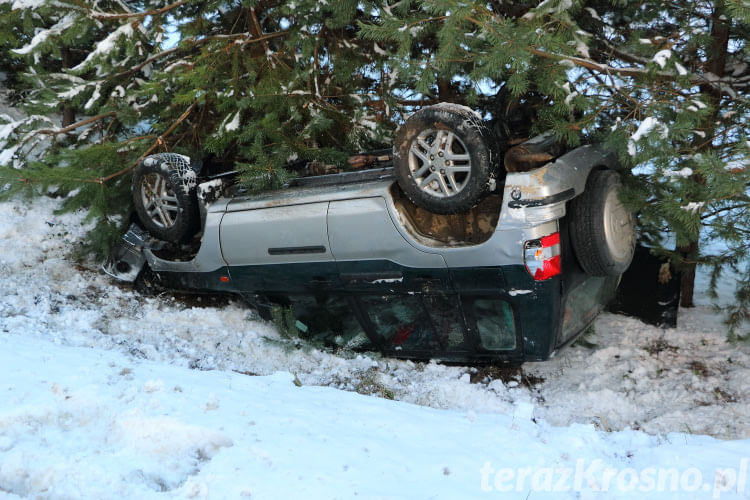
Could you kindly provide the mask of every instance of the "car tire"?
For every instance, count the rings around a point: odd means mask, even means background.
[[[622,274],[629,266],[633,258],[636,240],[635,219],[632,213],[624,207],[619,198],[622,185],[618,174],[611,170],[594,170],[589,175],[584,192],[569,203],[569,227],[571,242],[579,265],[587,274],[595,276],[616,276]]]
[[[453,214],[469,211],[490,191],[498,172],[497,165],[499,160],[490,132],[480,117],[467,107],[448,104],[440,104],[424,108],[410,116],[397,132],[394,148],[394,165],[397,182],[406,195],[415,205],[437,214]]]
[[[196,191],[196,176],[187,157],[171,153],[162,153],[145,157],[136,168],[133,179],[132,194],[135,211],[141,224],[152,236],[165,241],[176,243],[184,242],[194,235],[199,226],[199,215]]]

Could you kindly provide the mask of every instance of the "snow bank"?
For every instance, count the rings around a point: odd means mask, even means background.
[[[709,437],[680,434],[653,436],[630,430],[612,433],[599,432],[591,424],[557,428],[533,418],[531,405],[518,402],[510,412],[496,414],[461,411],[442,411],[321,387],[295,386],[293,375],[284,372],[258,378],[222,371],[205,372],[141,360],[111,351],[65,347],[14,333],[0,336],[0,359],[5,375],[0,382],[6,404],[0,412],[0,490],[19,496],[54,498],[161,498],[164,494],[184,498],[297,498],[303,490],[305,498],[485,498],[488,492],[501,492],[508,498],[632,498],[631,485],[641,485],[637,498],[661,498],[687,492],[693,497],[740,498],[739,481],[746,476],[748,441],[724,442]],[[655,481],[649,488],[648,477],[679,478],[674,484],[665,478],[662,492]]]
[[[673,467],[687,488],[638,490],[639,498],[700,497],[742,498],[738,481],[750,449],[750,348],[745,344],[729,344],[719,318],[706,307],[681,314],[677,330],[660,330],[622,316],[603,314],[582,344],[564,350],[549,362],[527,365],[507,384],[487,369],[393,360],[376,355],[334,354],[310,348],[296,348],[239,302],[220,308],[187,305],[167,296],[145,297],[95,271],[94,263],[76,267],[66,254],[86,229],[82,214],[52,215],[58,200],[0,202],[0,379],[0,494],[54,498],[151,498],[164,493],[189,498],[257,498],[334,497],[473,498],[511,486],[511,496],[519,498],[633,498],[627,480],[632,469],[640,477],[651,468]],[[557,492],[543,478],[560,470],[572,471],[567,491]],[[626,482],[601,493],[606,466]],[[579,468],[585,473],[577,490],[572,480]],[[536,487],[525,473],[519,467],[539,475]]]
[[[126,287],[118,287],[105,274],[76,268],[64,255],[85,231],[81,214],[52,215],[57,201],[42,198],[30,206],[23,202],[0,203],[0,285],[6,292],[0,303],[0,329],[50,340],[60,344],[113,349],[134,356],[192,368],[230,370],[266,375],[279,371],[294,371],[305,385],[323,385],[351,391],[391,395],[398,400],[439,408],[507,413],[517,401],[536,404],[535,414],[562,426],[577,422],[595,423],[604,418],[612,429],[639,427],[654,433],[686,430],[729,438],[750,438],[750,387],[742,382],[750,377],[750,346],[728,344],[719,318],[706,307],[681,315],[681,328],[667,331],[647,326],[635,319],[605,314],[595,323],[594,350],[578,347],[564,350],[550,362],[524,365],[525,371],[545,377],[545,382],[527,389],[523,384],[508,385],[492,378],[469,384],[468,377],[481,378],[477,368],[393,360],[374,354],[333,354],[313,348],[298,349],[282,340],[271,324],[261,321],[240,301],[221,308],[201,307],[200,298],[188,307],[169,296],[147,298]],[[705,377],[695,378],[693,366],[706,365]],[[666,353],[652,348],[665,342],[671,346]],[[680,404],[673,408],[659,403],[675,399]],[[638,371],[638,378],[627,372],[631,369]],[[675,427],[677,417],[686,424]],[[666,418],[678,408],[675,419]],[[601,397],[609,389],[612,398]]]
[[[584,342],[589,348],[581,346],[561,352],[559,356],[547,362],[533,365],[529,372],[546,379],[539,392],[537,415],[556,425],[568,425],[574,422],[593,422],[602,429],[634,428],[657,434],[673,431],[711,435],[729,439],[750,438],[750,385],[745,382],[750,374],[750,355],[747,344],[734,344],[726,341],[726,329],[718,316],[707,308],[696,308],[690,311],[681,311],[676,329],[662,329],[645,325],[634,319],[612,314],[603,314],[594,325],[594,332],[586,337]]]

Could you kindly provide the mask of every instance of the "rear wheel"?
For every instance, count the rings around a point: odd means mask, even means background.
[[[424,108],[409,117],[397,133],[394,149],[394,164],[398,183],[409,199],[418,206],[437,214],[451,214],[465,212],[474,207],[489,190],[496,173],[497,160],[489,131],[480,117],[468,108],[456,105],[441,104]]]
[[[195,173],[191,168],[188,158],[176,154],[165,153],[149,156],[143,159],[136,169],[133,180],[132,193],[135,210],[142,225],[153,236],[166,241],[178,243],[188,239],[197,231],[199,217],[195,186]]]
[[[572,200],[569,207],[571,241],[579,264],[586,273],[596,276],[616,276],[621,274],[630,266],[635,250],[636,236],[635,219],[633,215],[621,202],[619,196],[622,186],[619,176],[616,172],[609,170],[594,170],[589,176],[584,193]]]

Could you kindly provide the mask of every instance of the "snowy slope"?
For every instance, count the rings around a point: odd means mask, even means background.
[[[748,452],[748,441],[721,442],[709,437],[680,434],[653,436],[630,430],[603,434],[589,424],[558,428],[531,418],[532,407],[521,402],[509,413],[482,413],[433,409],[321,387],[296,387],[287,372],[257,378],[223,371],[204,372],[136,359],[112,351],[57,346],[46,341],[8,333],[0,338],[0,359],[6,373],[0,386],[9,407],[2,412],[0,488],[15,494],[51,498],[156,498],[162,493],[189,498],[451,498],[485,497],[485,490],[496,490],[497,469],[521,467],[581,470],[581,490],[603,498],[632,498],[633,491],[618,491],[616,479],[600,496],[593,490],[604,483],[602,468],[643,470],[658,463],[677,468],[688,489],[693,488],[692,476],[702,476],[698,493],[703,493],[703,483],[713,490],[716,467],[739,469]],[[544,491],[545,478],[538,478],[541,491],[532,498],[560,498],[559,492]],[[533,485],[530,477],[514,495],[524,499]],[[663,497],[662,491],[645,492],[641,498]],[[500,488],[515,487],[518,481],[500,482]],[[551,483],[563,480],[563,472],[556,472]],[[576,488],[573,471],[566,487]]]
[[[750,348],[727,343],[719,317],[705,307],[682,315],[677,330],[659,330],[622,316],[603,314],[583,345],[567,349],[547,363],[527,364],[517,378],[504,383],[491,370],[398,361],[374,355],[336,354],[285,345],[271,325],[254,319],[253,312],[237,302],[221,308],[189,306],[168,296],[147,297],[115,284],[91,265],[75,266],[67,254],[84,230],[81,214],[53,216],[56,200],[0,202],[0,431],[0,497],[83,498],[143,498],[159,496],[202,498],[470,498],[510,488],[515,498],[677,498],[694,497],[749,498],[747,481],[750,450]],[[397,401],[357,393],[394,397]]]

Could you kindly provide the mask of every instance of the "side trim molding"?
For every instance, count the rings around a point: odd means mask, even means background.
[[[326,253],[326,247],[321,245],[319,246],[312,246],[290,247],[268,248],[268,255],[287,255],[310,254]]]

